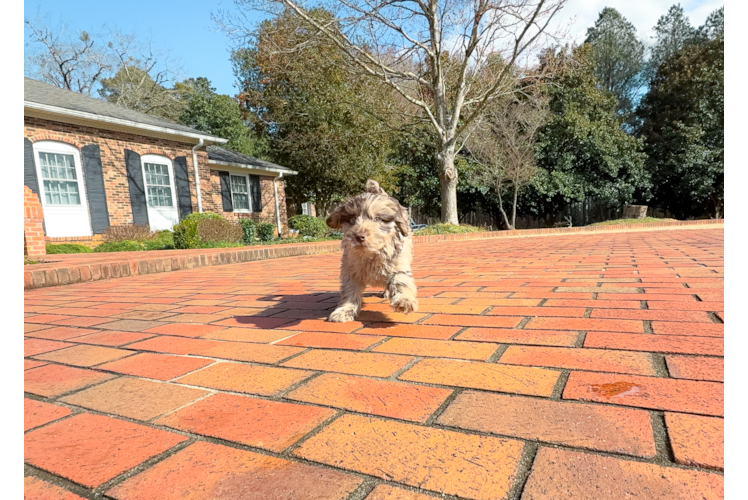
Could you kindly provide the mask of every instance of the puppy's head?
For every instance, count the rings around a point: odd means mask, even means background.
[[[389,197],[376,181],[368,180],[366,184],[366,191],[338,205],[327,219],[327,225],[334,229],[343,229],[343,248],[357,253],[368,254],[378,253],[384,249],[391,249],[396,241],[410,236],[411,232],[408,214],[406,209],[400,205],[396,199]]]

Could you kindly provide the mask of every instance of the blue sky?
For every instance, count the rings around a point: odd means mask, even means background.
[[[42,14],[50,24],[66,23],[72,33],[81,30],[96,32],[105,27],[133,33],[140,39],[151,38],[155,48],[170,51],[172,55],[180,60],[185,71],[184,77],[207,76],[219,93],[235,95],[234,79],[229,59],[230,41],[228,37],[217,30],[210,17],[211,11],[221,8],[231,10],[235,8],[230,0],[221,0],[216,2],[187,0],[176,1],[168,0],[129,0],[122,2],[105,2],[89,0],[25,0],[24,5],[24,17],[34,19],[38,13]],[[558,22],[565,24],[573,21],[568,33],[575,39],[583,39],[587,28],[593,24],[603,7],[608,6],[616,8],[636,26],[642,36],[648,36],[657,19],[676,1],[672,0],[571,0],[559,15]],[[680,2],[694,27],[702,24],[709,13],[723,5],[725,0],[686,0]],[[260,20],[260,14],[251,14],[251,19]]]

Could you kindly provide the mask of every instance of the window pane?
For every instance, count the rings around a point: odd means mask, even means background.
[[[80,205],[81,203],[79,193],[79,189],[77,181],[68,181],[44,180],[44,184],[45,200],[47,204],[64,205]]]
[[[167,165],[145,163],[144,168],[146,176],[146,183],[151,186],[170,186],[168,167]]]
[[[249,210],[249,203],[248,194],[234,193],[233,198],[233,204],[234,210]]]
[[[234,210],[249,210],[250,206],[248,193],[247,178],[244,176],[240,176],[230,175],[231,187],[233,198],[233,204]]]
[[[39,152],[39,156],[42,174],[43,179],[59,179],[63,180],[68,179],[73,180],[77,179],[75,168],[74,160],[72,155]]]
[[[169,207],[173,206],[172,200],[171,189],[170,187],[148,186],[148,204],[152,207]]]
[[[246,194],[247,190],[246,177],[242,176],[237,176],[231,175],[231,185],[233,193],[242,193]]]

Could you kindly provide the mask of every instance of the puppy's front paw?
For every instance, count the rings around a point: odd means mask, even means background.
[[[400,296],[396,301],[393,301],[390,305],[394,311],[403,313],[408,314],[408,313],[417,311],[418,307],[417,299]]]
[[[336,308],[330,315],[328,319],[329,322],[338,322],[342,323],[354,320],[354,313],[350,309],[344,308]]]

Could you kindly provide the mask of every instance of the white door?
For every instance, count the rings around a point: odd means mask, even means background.
[[[43,210],[46,235],[50,237],[72,237],[91,236],[92,232],[84,185],[80,155],[78,149],[68,144],[51,141],[40,141],[33,144],[37,175],[39,182],[41,202]]]
[[[151,231],[171,230],[174,224],[179,223],[179,218],[174,179],[173,164],[168,158],[158,155],[148,155],[141,156],[146,193],[149,223]]]

